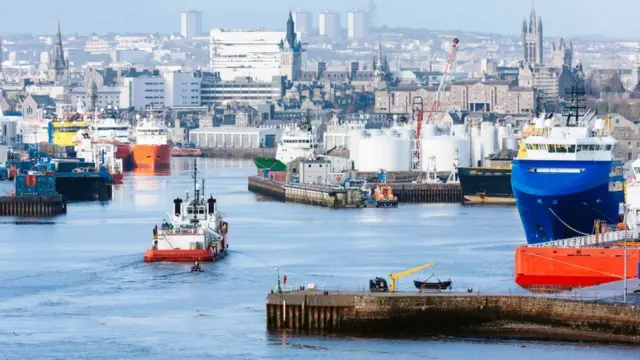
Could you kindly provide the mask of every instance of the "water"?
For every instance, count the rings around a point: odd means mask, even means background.
[[[175,160],[170,174],[153,176],[139,173],[128,175],[110,203],[70,203],[67,215],[55,219],[52,225],[12,225],[7,218],[0,225],[0,359],[290,359],[437,359],[569,359],[640,359],[638,348],[511,341],[505,342],[451,339],[396,340],[290,336],[265,332],[265,296],[275,286],[278,271],[288,277],[288,286],[315,283],[319,288],[353,290],[368,286],[368,279],[434,261],[436,266],[399,281],[399,289],[410,290],[414,279],[430,277],[451,278],[456,289],[474,288],[486,292],[521,292],[513,282],[513,246],[525,241],[515,207],[482,208],[478,207],[406,205],[396,209],[333,210],[261,200],[246,190],[246,176],[253,172],[250,161],[198,160],[207,182],[207,192],[214,192],[229,223],[230,255],[220,262],[204,265],[205,273],[190,274],[190,264],[146,264],[141,261],[144,250],[150,246],[153,227],[171,207],[171,200],[192,188],[189,160]],[[6,190],[10,184],[3,183],[0,188]]]

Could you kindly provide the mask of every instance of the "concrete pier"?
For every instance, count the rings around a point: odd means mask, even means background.
[[[54,216],[66,213],[67,207],[66,202],[62,196],[57,195],[55,196],[6,196],[0,197],[0,216],[21,216],[25,217],[34,216],[41,217]]]
[[[355,208],[362,207],[361,194],[360,190],[355,189],[349,190],[333,187],[306,185],[285,184],[267,180],[257,176],[249,176],[248,181],[248,187],[249,191],[274,198],[276,200],[335,208]],[[428,183],[418,184],[388,183],[400,203],[449,203],[460,204],[463,199],[459,184],[448,184]],[[375,183],[370,188],[374,189]]]
[[[273,331],[288,330],[308,333],[399,337],[438,336],[442,335],[520,338],[552,340],[610,342],[640,345],[640,311],[638,307],[545,297],[505,295],[482,295],[463,293],[340,293],[317,291],[298,291],[280,294],[272,293],[267,296],[266,309],[267,329]]]

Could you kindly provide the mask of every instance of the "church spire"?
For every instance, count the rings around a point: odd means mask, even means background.
[[[66,82],[68,75],[68,63],[65,58],[64,53],[60,23],[58,18],[57,27],[57,32],[56,32],[53,50],[50,58],[49,71],[49,77],[51,81],[58,82]]]
[[[296,40],[295,25],[292,14],[291,10],[289,13],[289,17],[287,23],[286,41],[288,44],[290,48],[294,48],[296,44]]]

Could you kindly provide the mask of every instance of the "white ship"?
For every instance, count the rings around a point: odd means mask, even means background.
[[[275,159],[280,161],[285,165],[298,158],[313,159],[315,155],[315,143],[314,138],[315,134],[312,132],[311,127],[302,124],[299,128],[294,127],[286,128],[284,130],[280,142],[277,143],[276,155]]]
[[[176,262],[215,261],[225,256],[228,248],[226,237],[228,225],[223,219],[222,214],[218,211],[216,199],[210,197],[205,201],[204,196],[204,180],[199,190],[197,186],[197,172],[196,161],[194,158],[194,196],[190,197],[188,193],[184,200],[178,198],[174,200],[173,212],[167,215],[170,220],[163,223],[160,230],[155,227],[152,247],[145,252],[144,262]]]

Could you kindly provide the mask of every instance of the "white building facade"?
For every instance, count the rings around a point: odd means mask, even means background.
[[[184,107],[201,106],[201,89],[202,77],[197,77],[191,72],[167,72],[163,74],[164,88],[164,104],[168,107]]]
[[[162,107],[165,105],[164,94],[165,89],[163,77],[132,77],[130,78],[123,78],[122,81],[120,96],[120,108],[137,108],[135,109],[150,107]]]
[[[286,32],[248,31],[227,31],[219,29],[213,29],[210,33],[210,68],[212,72],[219,72],[221,81],[232,81],[239,77],[244,78],[249,77],[257,81],[270,82],[274,76],[280,76],[281,49],[280,45],[285,37]]]

